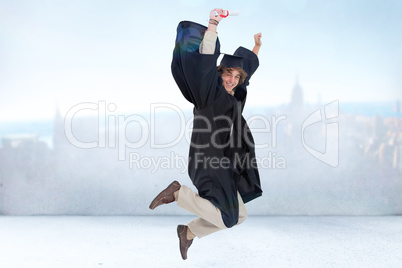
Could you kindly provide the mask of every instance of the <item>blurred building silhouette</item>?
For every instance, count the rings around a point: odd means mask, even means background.
[[[381,167],[390,168],[401,170],[402,166],[401,154],[402,150],[402,118],[398,100],[396,101],[395,110],[396,112],[394,117],[375,116],[374,118],[366,118],[366,123],[368,126],[368,131],[366,134],[368,137],[364,144],[364,152],[367,157],[371,159],[374,163],[378,163]]]
[[[292,115],[293,116],[302,116],[303,114],[303,112],[304,100],[302,87],[300,85],[298,75],[295,80],[295,84],[292,91],[291,95],[291,99],[290,106],[289,108]]]
[[[37,135],[33,134],[20,134],[18,135],[11,135],[2,138],[2,147],[0,150],[0,168],[0,178],[15,177],[22,177],[32,181],[43,179],[44,175],[48,174],[51,167],[52,152],[45,142],[39,140]]]

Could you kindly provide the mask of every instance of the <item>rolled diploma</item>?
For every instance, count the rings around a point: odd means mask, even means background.
[[[220,15],[221,17],[234,16],[238,16],[240,13],[240,11],[234,10],[225,10],[223,14]],[[214,11],[214,15],[217,16],[219,15],[216,11]]]

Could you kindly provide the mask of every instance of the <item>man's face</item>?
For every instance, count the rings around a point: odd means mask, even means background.
[[[232,94],[233,89],[238,85],[240,77],[240,73],[237,71],[232,69],[231,71],[226,70],[222,73],[221,77],[222,77],[224,87],[229,94]]]

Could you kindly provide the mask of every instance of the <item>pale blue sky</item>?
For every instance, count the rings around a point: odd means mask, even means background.
[[[13,120],[52,118],[58,106],[63,114],[78,103],[104,101],[117,104],[116,113],[143,111],[148,109],[150,103],[169,102],[186,109],[192,107],[181,95],[171,75],[170,66],[177,24],[182,20],[190,20],[206,25],[209,11],[215,7],[241,11],[240,16],[228,18],[222,21],[218,29],[222,52],[232,53],[239,45],[252,48],[254,33],[263,32],[263,46],[260,52],[260,68],[251,81],[248,98],[248,105],[277,105],[289,102],[292,88],[297,74],[307,102],[315,103],[320,93],[323,103],[337,99],[341,102],[362,101],[391,101],[402,98],[402,0],[355,0],[327,1],[320,0],[230,1],[175,0],[169,1],[125,1],[121,0],[59,1],[0,0],[0,121]]]

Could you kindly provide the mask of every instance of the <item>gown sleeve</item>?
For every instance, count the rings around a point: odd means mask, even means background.
[[[189,21],[183,21],[178,24],[174,51],[173,52],[173,58],[171,66],[172,74],[179,88],[184,96],[189,102],[193,103],[196,109],[202,109],[212,104],[222,92],[222,81],[216,69],[216,63],[220,53],[220,44],[218,38],[216,41],[215,51],[211,54],[202,54],[198,51],[204,35],[207,28],[205,26]]]

